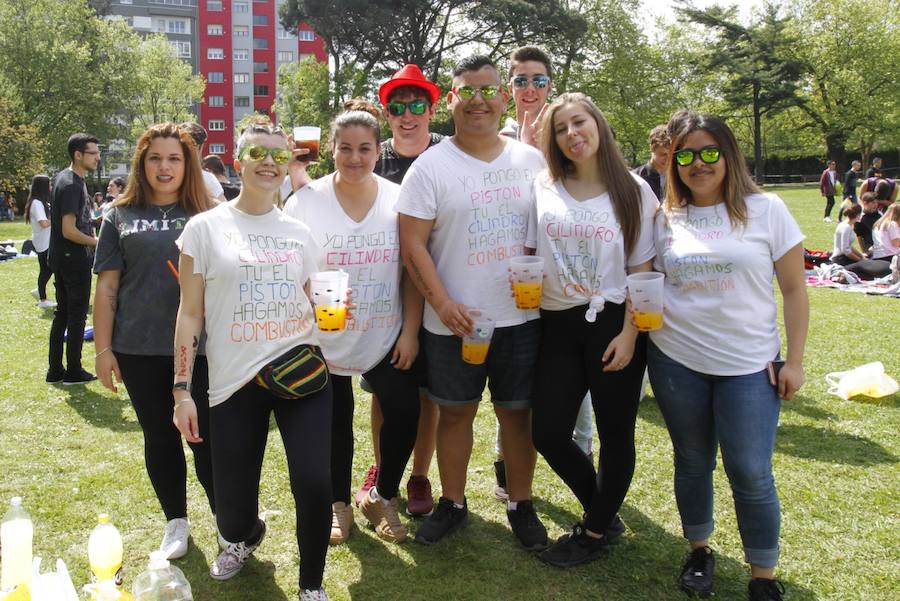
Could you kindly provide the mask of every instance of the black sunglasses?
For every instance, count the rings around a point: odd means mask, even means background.
[[[529,80],[529,76],[521,75],[517,76],[512,79],[513,86],[517,89],[524,89],[528,87],[529,82],[537,89],[542,89],[547,88],[551,80],[549,76],[541,74],[532,76]]]
[[[720,148],[713,146],[708,146],[699,150],[689,149],[686,148],[678,150],[673,154],[677,165],[684,167],[691,165],[695,160],[698,155],[703,163],[709,164],[713,164],[719,161],[721,154]]]
[[[388,103],[387,108],[388,112],[393,116],[402,116],[408,109],[412,115],[421,115],[425,113],[427,109],[427,104],[425,100],[417,99],[406,103],[398,101],[393,101]]]

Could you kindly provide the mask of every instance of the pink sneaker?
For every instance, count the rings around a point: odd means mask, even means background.
[[[362,485],[355,495],[354,504],[358,507],[369,491],[376,484],[378,475],[378,466],[372,465],[369,469]]]
[[[413,517],[420,517],[428,515],[432,512],[434,505],[431,486],[429,479],[425,476],[410,476],[407,482],[407,513]]]

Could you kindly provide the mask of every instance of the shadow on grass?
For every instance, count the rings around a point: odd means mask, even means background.
[[[783,401],[781,405],[782,412],[787,412],[794,413],[816,420],[831,420],[837,418],[834,414],[818,406],[815,400],[803,395],[796,395],[789,401]]]
[[[133,432],[141,429],[136,419],[128,419],[124,414],[124,410],[130,407],[130,401],[111,394],[100,394],[83,385],[67,387],[59,386],[59,390],[68,393],[64,401],[70,406],[87,422],[95,426],[109,429],[116,432]]]
[[[894,463],[899,459],[879,444],[863,437],[842,432],[804,425],[780,424],[776,441],[776,451],[796,457],[830,463],[863,466]]]
[[[217,581],[208,576],[208,569],[211,562],[196,545],[191,545],[187,556],[178,561],[178,566],[187,574],[203,574],[203,577],[195,577],[191,582],[193,597],[199,600],[214,600],[232,593],[232,598],[256,599],[270,601],[286,601],[288,598],[274,579],[276,566],[270,561],[259,562],[253,555],[247,561],[239,574],[227,581]]]
[[[687,549],[685,540],[669,533],[637,509],[626,505],[621,512],[630,530],[611,547],[609,554],[600,560],[569,569],[560,569],[545,565],[535,555],[520,548],[507,525],[486,519],[470,511],[470,524],[434,546],[428,546],[410,541],[399,547],[381,541],[370,531],[355,531],[342,552],[352,552],[360,566],[360,579],[348,586],[351,599],[432,599],[436,598],[478,600],[515,599],[550,599],[681,600],[685,596],[677,587],[677,577]],[[717,555],[716,591],[720,599],[745,599],[749,570],[742,562],[726,556]],[[815,600],[811,591],[786,581],[792,599]],[[411,536],[420,523],[410,522]]]
[[[896,393],[896,394],[880,398],[874,398],[863,396],[852,397],[848,402],[852,402],[875,406],[884,407],[896,408],[900,407],[900,393]]]

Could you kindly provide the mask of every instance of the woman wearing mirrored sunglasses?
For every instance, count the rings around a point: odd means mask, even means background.
[[[780,508],[771,465],[781,400],[789,400],[805,381],[802,363],[808,324],[808,308],[803,263],[802,233],[780,197],[762,192],[750,177],[734,135],[724,122],[715,117],[681,110],[668,123],[673,155],[668,172],[668,188],[662,211],[657,216],[655,234],[657,253],[654,267],[666,274],[664,293],[664,326],[650,334],[648,362],[651,383],[674,446],[675,494],[684,533],[692,548],[681,571],[680,586],[684,591],[704,597],[713,592],[714,557],[708,542],[713,530],[713,473],[719,446],[731,488],[746,561],[751,565],[750,600],[782,600],[783,586],[773,576],[779,553]],[[772,275],[776,276],[784,301],[784,322],[787,335],[787,361],[771,383],[769,366],[781,356]]]
[[[296,514],[297,540],[300,551],[300,601],[328,600],[322,586],[330,520],[331,382],[302,398],[283,399],[258,383],[260,369],[287,354],[304,349],[319,352],[312,308],[306,291],[310,274],[316,271],[318,249],[307,226],[283,213],[275,204],[292,155],[287,135],[264,120],[251,124],[237,140],[235,167],[243,180],[240,195],[189,221],[179,239],[181,294],[175,337],[176,365],[174,380],[175,424],[189,443],[199,439],[196,423],[198,407],[191,395],[195,385],[189,375],[201,329],[205,325],[208,338],[210,432],[217,510],[222,551],[209,568],[212,579],[225,580],[235,576],[266,536],[266,524],[257,516],[261,471],[272,413],[283,441]]]
[[[407,539],[407,528],[399,519],[398,487],[416,440],[419,412],[418,378],[411,368],[418,354],[418,336],[424,301],[414,286],[405,282],[399,251],[398,216],[394,209],[400,186],[372,173],[379,155],[378,109],[365,101],[355,101],[350,109],[337,116],[332,123],[330,145],[337,171],[307,185],[288,201],[284,211],[308,225],[322,250],[319,265],[322,270],[347,270],[357,304],[355,321],[340,332],[319,332],[319,338],[335,385],[332,441],[333,515],[331,544],[341,544],[348,538],[353,521],[350,491],[354,443],[352,375],[362,375],[378,397],[383,417],[379,435],[380,461],[376,482],[360,500],[359,508],[381,539],[399,544]]]
[[[136,143],[127,188],[103,216],[93,270],[98,274],[94,300],[95,370],[102,384],[115,393],[117,379],[125,386],[144,435],[144,456],[147,472],[167,521],[160,549],[167,552],[172,560],[187,554],[190,528],[187,518],[187,469],[181,438],[172,427],[173,395],[170,384],[174,367],[173,344],[180,283],[169,267],[178,263],[178,250],[175,241],[185,224],[210,207],[193,139],[173,123],[153,125],[144,132]],[[197,398],[204,406],[198,416],[199,439],[190,442],[197,478],[205,490],[212,514],[216,511],[208,436],[207,367],[204,347],[200,344],[192,376],[197,385]]]

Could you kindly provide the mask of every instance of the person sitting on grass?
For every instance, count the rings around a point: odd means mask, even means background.
[[[875,224],[873,228],[873,245],[871,249],[871,258],[890,263],[894,256],[900,254],[900,203],[895,203],[886,210],[884,214]]]
[[[882,261],[875,261],[868,259],[858,250],[853,246],[854,236],[854,225],[858,220],[862,212],[862,208],[848,199],[844,201],[842,221],[838,225],[834,234],[834,241],[831,262],[842,266],[847,270],[857,275],[864,280],[870,280],[881,277],[890,273],[890,265]]]
[[[877,201],[873,192],[866,192],[861,199],[862,213],[860,217],[853,227],[859,246],[863,253],[868,253],[873,243],[873,238],[872,229],[877,221],[881,218],[882,214],[879,210]]]

